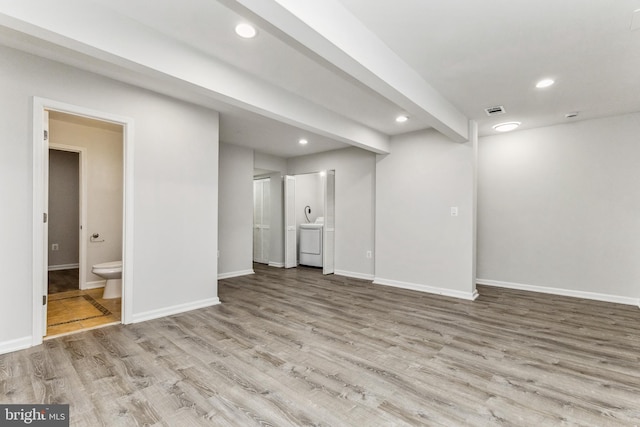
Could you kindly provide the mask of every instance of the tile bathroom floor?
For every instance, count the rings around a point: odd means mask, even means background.
[[[51,294],[49,296],[47,319],[47,338],[78,331],[121,322],[121,298],[107,299],[102,298],[103,288],[86,290],[76,290]]]

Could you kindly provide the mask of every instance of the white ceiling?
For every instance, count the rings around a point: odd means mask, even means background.
[[[384,153],[389,136],[431,127],[459,137],[459,117],[477,120],[481,135],[493,133],[491,126],[499,121],[521,121],[524,129],[566,122],[565,113],[579,111],[577,120],[640,111],[637,71],[640,67],[640,30],[631,31],[632,12],[640,8],[640,0],[547,0],[525,1],[500,0],[474,1],[401,0],[372,4],[371,0],[180,0],[58,0],[54,6],[47,0],[3,0],[0,4],[0,39],[1,43],[210,107],[221,111],[221,141],[250,147],[275,156],[290,157],[354,145]],[[237,37],[232,29],[243,19],[258,25],[258,36],[250,41]],[[508,113],[497,117],[486,117],[483,108],[502,104]],[[542,77],[554,77],[557,83],[546,90],[534,89],[535,82]],[[152,46],[162,47],[168,58],[151,58]],[[395,116],[406,111],[412,119],[401,125],[394,122]],[[232,78],[237,90],[227,92],[223,85]],[[296,144],[301,136],[311,141],[306,147]],[[192,55],[179,60],[175,48]]]

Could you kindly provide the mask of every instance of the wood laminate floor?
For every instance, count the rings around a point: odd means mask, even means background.
[[[256,275],[219,281],[219,295],[224,304],[134,325],[118,325],[48,340],[41,346],[0,356],[0,395],[3,403],[71,403],[71,426],[188,425],[238,426],[405,426],[409,425],[482,426],[554,426],[558,425],[627,426],[640,425],[640,310],[636,307],[479,286],[480,297],[474,302],[373,285],[369,282],[335,276],[323,277],[318,270],[305,268],[286,270],[256,266]]]

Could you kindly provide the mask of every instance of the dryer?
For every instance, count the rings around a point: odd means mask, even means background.
[[[300,224],[299,245],[299,264],[316,267],[323,267],[323,223],[306,223],[304,224]]]

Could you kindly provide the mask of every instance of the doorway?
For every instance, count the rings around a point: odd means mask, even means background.
[[[284,233],[285,249],[285,268],[292,268],[300,264],[321,267],[323,274],[334,274],[335,264],[335,170],[317,172],[285,177],[284,186],[284,213],[285,229]],[[305,241],[300,240],[305,237]]]
[[[121,125],[55,111],[48,111],[49,146],[48,197],[48,300],[46,337],[50,337],[120,322],[121,314],[121,297],[105,298],[103,294],[105,279],[92,273],[92,265],[122,260],[122,212],[123,130]]]
[[[82,241],[80,234],[83,212],[82,201],[82,168],[81,163],[84,158],[81,151],[70,147],[59,146],[49,144],[49,190],[48,249],[48,295],[81,289],[80,278],[84,275],[80,271],[80,256]]]
[[[131,161],[133,149],[133,120],[41,98],[34,98],[34,152],[34,239],[33,274],[34,280],[33,345],[40,344],[44,336],[57,335],[119,322],[130,323],[132,286],[128,279],[132,274],[131,256],[132,252],[132,204],[133,166]],[[50,233],[51,215],[59,215],[48,202],[59,193],[50,190],[49,149],[56,158],[60,152],[69,152],[78,166],[78,195],[74,222],[77,233],[78,277],[76,288],[50,294],[48,281],[49,261],[69,246],[69,239],[62,241],[58,231]],[[122,260],[123,297],[108,301],[102,299],[104,279],[91,273],[91,265],[116,259]],[[114,141],[110,151],[118,150],[118,166],[111,174],[119,184],[114,198],[105,195],[114,188],[104,170],[95,160],[101,158],[101,150],[85,144],[105,144],[107,134]],[[107,221],[91,221],[91,212],[104,211]],[[62,312],[71,316],[67,319],[57,318]],[[90,174],[98,175],[91,186]],[[76,263],[70,262],[57,266],[69,267]],[[55,328],[48,320],[56,322]],[[107,193],[102,192],[106,183]],[[66,171],[69,176],[75,171]]]

